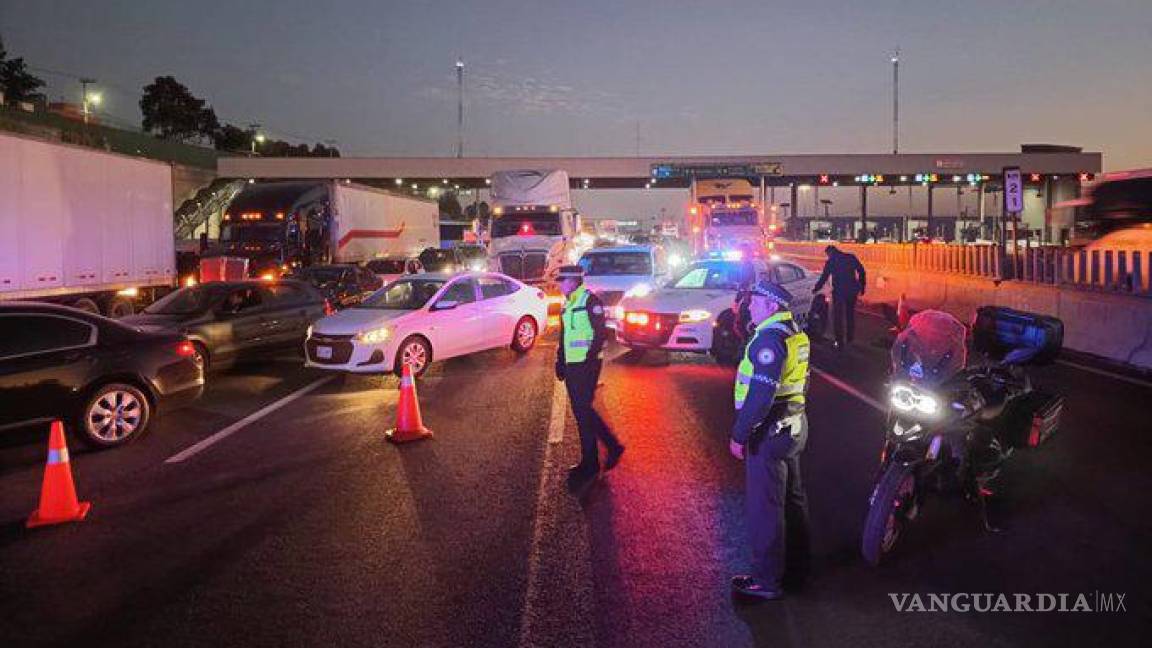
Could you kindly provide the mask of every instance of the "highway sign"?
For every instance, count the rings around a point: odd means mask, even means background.
[[[1018,167],[1005,167],[1003,170],[1004,186],[1003,203],[1003,210],[1005,214],[1011,213],[1018,214],[1022,212],[1024,208],[1023,186],[1021,172]]]
[[[687,165],[664,163],[651,165],[651,175],[658,179],[675,178],[754,177],[766,175],[781,175],[782,163],[774,162],[763,163],[747,164],[737,163],[697,164]]]

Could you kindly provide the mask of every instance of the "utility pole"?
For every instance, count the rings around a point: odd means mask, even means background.
[[[640,158],[640,122],[641,121],[637,120],[635,126],[635,156]]]
[[[464,63],[462,59],[457,59],[455,66],[457,75],[458,89],[458,115],[457,126],[458,136],[456,158],[463,158],[464,140],[463,130],[464,116],[464,110],[463,106],[464,96]]]
[[[898,46],[890,60],[893,66],[893,155],[898,154],[899,144],[899,59],[900,51]]]
[[[251,134],[250,143],[251,141],[251,154],[255,156],[256,150],[256,146],[258,142],[262,142],[263,136],[258,132],[262,125],[258,123],[250,123],[249,127]]]

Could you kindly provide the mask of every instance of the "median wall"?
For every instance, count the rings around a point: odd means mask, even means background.
[[[996,305],[1055,316],[1065,324],[1065,346],[1070,349],[1137,366],[1152,369],[1152,297],[1146,293],[1138,275],[1135,287],[1142,290],[1121,293],[1114,290],[1076,285],[1056,285],[952,271],[929,270],[897,260],[884,262],[876,246],[861,246],[875,249],[871,261],[864,260],[869,285],[862,302],[896,304],[902,295],[911,310],[937,309],[946,311],[969,323],[976,309],[985,305]],[[781,243],[776,244],[776,252],[818,273],[823,264],[823,244]],[[1130,290],[1134,285],[1129,277],[1126,284]],[[844,245],[842,249],[853,252],[852,246]],[[1138,255],[1133,265],[1140,267]],[[946,246],[920,246],[942,249]],[[942,254],[933,249],[930,254]]]

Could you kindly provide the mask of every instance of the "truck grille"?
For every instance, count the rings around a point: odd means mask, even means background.
[[[524,281],[543,281],[547,264],[547,256],[542,253],[528,253],[524,254],[512,253],[506,253],[499,256],[501,272],[516,279]]]

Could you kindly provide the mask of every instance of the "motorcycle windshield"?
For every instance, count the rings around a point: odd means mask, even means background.
[[[966,366],[966,327],[954,317],[942,311],[928,310],[918,313],[910,319],[908,325],[897,337],[891,351],[893,377],[916,384],[935,385],[945,382]]]

